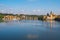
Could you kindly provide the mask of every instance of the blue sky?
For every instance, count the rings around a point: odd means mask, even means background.
[[[49,13],[51,11],[52,11],[56,14],[60,14],[60,0],[0,0],[0,12],[7,13],[12,13],[17,14],[15,13],[20,14],[34,14],[39,15]]]

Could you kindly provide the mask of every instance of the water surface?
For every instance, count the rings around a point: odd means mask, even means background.
[[[14,21],[9,21],[1,22],[0,25],[0,40],[59,40],[60,38],[60,22],[54,21],[47,21],[33,20],[24,20],[16,21],[18,20]]]

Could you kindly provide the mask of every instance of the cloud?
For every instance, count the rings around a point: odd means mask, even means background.
[[[40,9],[35,9],[37,10],[31,10],[34,12],[40,12]]]
[[[39,8],[37,11],[40,12]]]
[[[24,12],[26,10],[21,10],[19,11]]]
[[[36,10],[31,10],[34,12],[36,12]]]

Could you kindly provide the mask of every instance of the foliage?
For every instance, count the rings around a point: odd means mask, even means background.
[[[43,15],[40,15],[38,18],[38,20],[43,20]]]

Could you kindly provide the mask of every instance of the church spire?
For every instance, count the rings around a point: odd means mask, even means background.
[[[51,14],[53,14],[52,10],[50,13]]]

